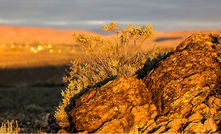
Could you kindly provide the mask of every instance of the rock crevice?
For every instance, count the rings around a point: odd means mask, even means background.
[[[172,133],[179,133],[183,132],[188,133],[195,132],[199,132],[203,133],[208,132],[221,132],[218,127],[220,123],[221,109],[221,99],[219,98],[220,94],[217,95],[220,81],[221,71],[221,66],[219,57],[221,54],[221,38],[219,35],[205,34],[193,34],[177,46],[178,47],[169,53],[159,62],[155,66],[142,80],[134,77],[127,77],[121,76],[99,88],[94,88],[84,93],[80,98],[75,101],[75,107],[70,110],[71,122],[77,132],[111,133],[136,133],[140,132],[145,133],[155,132],[159,133],[163,132]]]

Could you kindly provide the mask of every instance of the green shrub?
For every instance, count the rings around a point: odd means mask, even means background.
[[[146,61],[156,58],[156,49],[149,53],[142,51],[141,47],[144,41],[155,35],[150,24],[143,27],[138,26],[134,26],[130,24],[125,28],[118,28],[117,23],[112,22],[107,26],[103,24],[103,31],[114,31],[115,33],[113,40],[104,40],[101,36],[97,35],[90,35],[90,36],[83,34],[76,35],[75,33],[72,35],[75,41],[80,45],[82,49],[86,54],[86,58],[82,58],[78,60],[73,61],[71,66],[70,71],[68,76],[63,77],[64,82],[68,83],[67,91],[62,91],[63,101],[58,107],[55,116],[57,122],[61,127],[65,127],[69,125],[66,112],[64,110],[66,106],[70,104],[70,99],[80,92],[83,89],[90,87],[94,87],[98,83],[106,79],[113,78],[124,75],[125,76],[133,76],[139,70],[144,66]]]

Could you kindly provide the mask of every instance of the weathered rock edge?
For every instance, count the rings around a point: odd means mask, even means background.
[[[156,114],[156,109],[155,105],[151,102],[151,95],[146,88],[144,83],[136,78],[132,77],[125,78],[127,77],[122,76],[114,80],[99,88],[94,88],[82,95],[79,99],[75,101],[75,106],[70,112],[70,114],[73,119],[72,121],[75,126],[76,131],[85,131],[99,133],[104,133],[108,132],[110,133],[125,132],[130,133],[136,126],[145,125],[150,120],[154,120]]]
[[[152,94],[152,102],[156,105],[157,109],[158,115],[162,115],[168,112],[173,113],[171,114],[178,113],[181,117],[187,115],[188,115],[192,107],[201,103],[205,100],[205,99],[211,92],[220,82],[221,68],[220,62],[218,62],[217,58],[221,53],[220,49],[221,37],[217,35],[207,34],[194,34],[178,45],[176,49],[166,55],[165,58],[158,63],[156,65],[148,74],[143,80],[146,85],[148,89]]]
[[[127,78],[123,77],[120,77],[99,88],[91,89],[78,99],[75,102],[75,107],[69,112],[72,118],[71,123],[76,131],[77,132],[113,133],[144,132],[191,132],[196,129],[193,127],[193,123],[197,128],[197,132],[212,132],[206,129],[212,128],[213,132],[217,131],[218,127],[216,125],[220,123],[220,118],[216,120],[217,115],[221,114],[219,110],[221,107],[216,105],[214,100],[221,104],[221,99],[214,99],[207,104],[211,107],[207,106],[204,100],[210,100],[214,96],[213,91],[220,82],[220,64],[217,57],[220,56],[220,48],[221,39],[219,35],[205,34],[193,34],[179,45],[176,49],[166,55],[163,60],[158,63],[152,70],[148,72],[146,77],[141,81],[132,77]],[[207,126],[208,122],[212,123],[214,119],[216,121],[215,126]],[[204,127],[201,126],[204,121]],[[133,130],[138,127],[137,131]],[[156,109],[158,115],[156,117]],[[173,122],[177,124],[175,126]]]

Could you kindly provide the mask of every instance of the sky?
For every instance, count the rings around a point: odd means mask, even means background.
[[[134,25],[140,24],[140,26],[144,26],[150,23],[153,27],[153,30],[165,32],[176,30],[216,29],[221,29],[221,0],[0,0],[0,25],[13,25],[18,26],[39,27],[43,27],[59,29],[81,29],[93,31],[101,31],[103,23],[107,25],[113,21],[117,23],[119,27],[124,27],[131,23]]]

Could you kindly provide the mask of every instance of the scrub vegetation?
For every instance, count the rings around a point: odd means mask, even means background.
[[[146,45],[144,42],[154,36],[151,24],[142,27],[138,25],[137,26],[128,24],[128,26],[119,28],[115,22],[110,22],[110,25],[102,25],[104,31],[112,31],[116,33],[111,38],[106,39],[99,35],[93,35],[91,34],[87,35],[83,33],[79,34],[73,33],[72,36],[75,44],[74,47],[59,45],[55,46],[48,44],[43,45],[39,44],[25,47],[28,49],[20,49],[24,47],[17,45],[6,47],[8,45],[1,45],[3,51],[6,51],[16,57],[17,54],[21,54],[20,58],[30,58],[33,63],[24,63],[20,66],[20,59],[14,60],[19,62],[19,64],[14,62],[6,65],[0,64],[2,69],[9,68],[17,68],[26,67],[24,68],[33,67],[42,67],[46,64],[49,66],[54,65],[67,64],[68,60],[72,60],[70,67],[67,71],[66,75],[62,77],[65,84],[66,82],[66,90],[61,91],[62,100],[56,108],[54,115],[55,118],[60,127],[65,127],[69,125],[68,116],[65,110],[70,104],[70,100],[76,96],[78,96],[91,88],[98,87],[119,76],[135,76],[133,77],[142,76],[144,72],[154,67],[152,66],[164,57],[158,53],[162,51],[155,46],[151,51],[143,50],[142,45]],[[15,122],[4,121],[1,128],[2,132],[18,133],[20,130],[19,126],[26,126]],[[42,56],[47,56],[52,59],[46,61],[40,61],[39,55]],[[37,128],[29,128],[28,132],[36,132]],[[30,53],[29,57],[22,55],[28,53]],[[12,60],[5,57],[5,61]],[[24,133],[26,130],[21,129]],[[32,61],[36,58],[36,62]],[[82,48],[79,50],[75,48]]]
[[[62,127],[69,126],[67,112],[66,114],[65,109],[70,103],[70,99],[82,91],[85,91],[93,87],[98,87],[100,82],[106,83],[109,80],[111,80],[119,76],[137,76],[136,72],[142,68],[143,68],[148,59],[150,61],[157,58],[157,49],[155,48],[150,52],[142,51],[141,47],[144,41],[154,36],[154,32],[150,24],[142,27],[129,24],[126,28],[119,28],[116,23],[110,21],[110,25],[102,25],[104,31],[114,31],[116,35],[116,38],[105,40],[101,36],[97,35],[92,35],[78,34],[72,34],[74,41],[81,45],[82,50],[86,53],[85,58],[72,61],[72,64],[69,71],[68,75],[64,76],[63,79],[68,85],[66,90],[61,93],[63,97],[62,103],[58,107],[55,114],[55,118],[57,119],[57,123]]]

